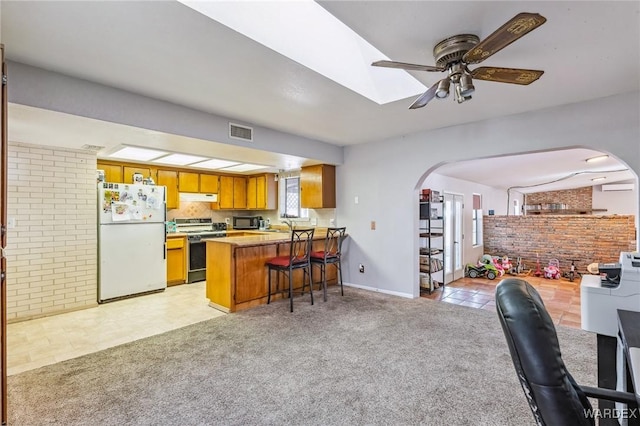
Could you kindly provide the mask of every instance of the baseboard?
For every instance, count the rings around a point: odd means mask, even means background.
[[[348,287],[352,287],[369,291],[392,295],[407,298],[414,298],[413,294],[382,289],[366,286],[350,283],[344,282],[343,285]]]

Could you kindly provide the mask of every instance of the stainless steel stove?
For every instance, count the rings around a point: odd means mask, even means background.
[[[204,280],[206,279],[206,244],[205,239],[212,238],[226,237],[227,223],[216,223],[210,218],[186,218],[184,219],[176,219],[176,232],[187,233],[188,249],[188,273],[187,282],[191,283]]]

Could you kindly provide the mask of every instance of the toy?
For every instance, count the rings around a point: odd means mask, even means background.
[[[502,267],[505,272],[511,274],[516,274],[515,268],[512,263],[508,256],[504,256],[500,259],[498,259],[498,262]]]
[[[559,261],[556,259],[550,259],[549,262],[548,266],[544,268],[544,277],[548,279],[558,279],[562,276],[561,275],[559,267]]]
[[[539,256],[537,252],[536,255],[536,269],[534,273],[533,271],[534,276],[539,277],[543,275],[543,274],[540,268]]]
[[[498,270],[491,264],[482,264],[478,265],[468,264],[466,267],[466,275],[471,278],[475,278],[485,276],[490,280],[494,280],[499,274]]]
[[[504,270],[498,269],[496,265],[492,256],[485,254],[480,260],[477,265],[469,264],[466,267],[466,275],[471,278],[475,278],[485,276],[489,279],[492,280],[499,276],[501,276],[504,274]]]

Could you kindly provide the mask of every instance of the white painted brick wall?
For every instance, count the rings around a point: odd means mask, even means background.
[[[97,304],[97,267],[96,158],[95,153],[57,148],[49,148],[21,143],[10,142],[8,164],[8,217],[16,219],[16,226],[8,230],[7,318],[10,322],[94,306]]]

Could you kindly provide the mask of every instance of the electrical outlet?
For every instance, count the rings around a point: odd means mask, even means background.
[[[335,220],[334,218],[330,218],[329,221],[329,225],[333,227],[334,225],[335,227]]]
[[[371,221],[370,225],[370,229],[373,230],[377,229],[376,228],[376,223],[375,221]]]
[[[231,221],[230,218],[226,217],[228,218],[225,218],[225,222],[228,226],[229,225]]]
[[[363,264],[359,264],[359,271],[360,273],[364,273],[364,266]]]
[[[310,222],[312,226],[316,226],[317,224],[317,218],[312,218],[311,217]]]

